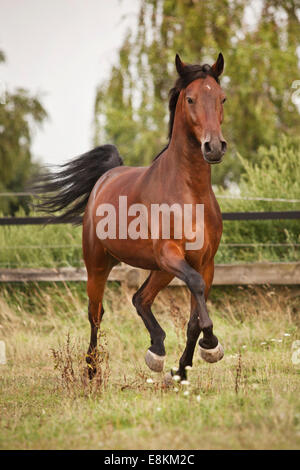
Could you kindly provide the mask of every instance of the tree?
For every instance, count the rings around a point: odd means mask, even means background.
[[[6,92],[5,97],[5,102],[0,105],[0,192],[13,192],[24,191],[27,182],[37,170],[37,165],[32,160],[31,144],[35,126],[42,124],[47,115],[45,110],[37,97],[31,96],[27,90],[20,88],[13,92]],[[11,199],[5,198],[0,198],[0,210],[5,213],[13,214],[20,205],[26,208],[26,201],[20,199],[16,197]],[[0,50],[0,58],[4,61],[4,54]]]
[[[244,20],[251,2],[244,0],[213,0],[206,2],[195,0],[141,0],[137,34],[129,32],[119,52],[119,61],[114,67],[108,80],[98,87],[95,105],[95,143],[110,142],[116,144],[128,164],[148,164],[166,143],[168,115],[167,108],[168,92],[176,77],[174,63],[175,53],[180,53],[184,61],[192,63],[213,63],[219,51],[225,55],[225,72],[221,83],[228,97],[225,107],[224,135],[230,144],[223,164],[214,168],[212,181],[224,184],[229,179],[238,180],[242,168],[236,156],[237,151],[254,161],[259,158],[257,151],[260,145],[268,146],[277,142],[282,133],[297,135],[300,123],[299,112],[291,100],[291,84],[299,75],[297,54],[299,23],[297,12],[300,0],[262,0],[262,11],[251,26]]]

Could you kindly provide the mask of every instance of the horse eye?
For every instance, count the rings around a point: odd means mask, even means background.
[[[193,102],[194,102],[192,98],[188,97],[187,96],[187,101],[189,104],[193,104]]]

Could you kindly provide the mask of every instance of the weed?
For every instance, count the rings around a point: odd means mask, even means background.
[[[53,359],[54,367],[59,373],[60,380],[57,385],[62,390],[66,391],[68,395],[74,397],[82,395],[86,396],[102,393],[107,387],[110,375],[109,362],[109,355],[105,345],[105,333],[98,334],[98,343],[104,338],[90,356],[92,360],[90,364],[86,363],[87,354],[85,353],[81,342],[77,340],[71,340],[70,333],[67,333],[65,344],[60,344],[57,349],[51,349]],[[88,367],[96,368],[96,373],[91,381],[88,376]]]

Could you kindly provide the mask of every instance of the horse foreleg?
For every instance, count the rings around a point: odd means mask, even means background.
[[[187,340],[185,349],[179,363],[180,364],[178,374],[185,379],[187,375],[186,372],[186,368],[187,366],[191,367],[193,363],[193,357],[196,344],[198,339],[201,332],[200,325],[198,317],[197,302],[195,297],[191,294],[191,311],[187,329]],[[206,267],[201,269],[201,273],[205,284],[205,291],[204,293],[205,301],[207,300],[210,288],[213,280],[214,270],[214,263],[210,262]]]
[[[185,282],[195,300],[195,306],[192,310],[190,321],[188,326],[187,343],[187,350],[179,365],[178,375],[183,378],[187,377],[185,367],[191,362],[195,345],[198,337],[201,331],[203,332],[203,337],[199,342],[201,357],[208,362],[216,362],[222,358],[224,354],[222,346],[219,343],[217,338],[213,333],[213,324],[208,314],[206,304],[205,293],[208,287],[202,275],[189,265],[179,247],[173,242],[168,241],[161,245],[157,255],[160,266],[177,277]]]
[[[198,318],[197,303],[193,295],[191,297],[191,310],[190,317],[187,328],[187,335],[186,346],[184,351],[180,359],[179,364],[179,368],[175,374],[180,376],[182,381],[187,379],[187,366],[191,367],[193,363],[193,358],[195,347],[201,331]]]

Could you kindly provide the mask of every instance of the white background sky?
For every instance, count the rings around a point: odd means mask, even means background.
[[[92,148],[92,128],[93,110],[96,87],[101,80],[108,77],[110,68],[117,57],[117,50],[121,44],[127,29],[136,27],[140,0],[0,0],[0,48],[6,55],[6,63],[0,66],[0,80],[3,80],[10,91],[17,87],[24,87],[34,94],[38,93],[44,106],[49,114],[49,118],[41,130],[36,131],[33,146],[34,155],[44,163],[60,163]]]

